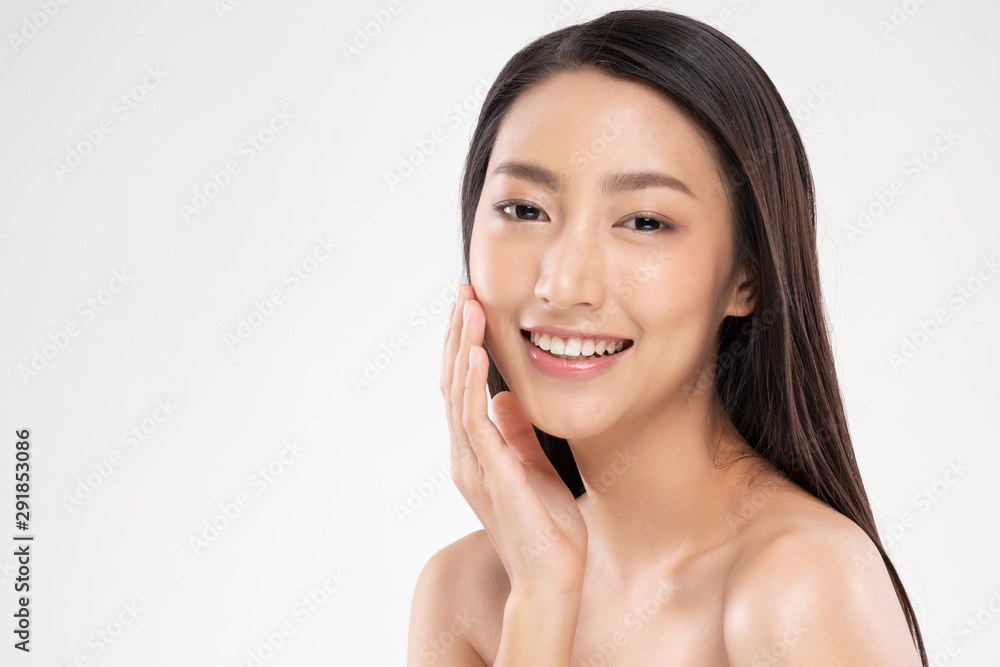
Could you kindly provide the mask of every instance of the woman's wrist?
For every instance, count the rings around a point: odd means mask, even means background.
[[[499,648],[495,667],[509,667],[515,665],[527,667],[540,666],[569,666],[581,607],[582,590],[552,591],[514,589],[509,595],[505,607]]]

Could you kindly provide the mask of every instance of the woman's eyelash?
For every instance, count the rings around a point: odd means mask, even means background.
[[[630,217],[625,221],[638,220],[647,221],[661,225],[660,229],[637,229],[635,230],[641,233],[654,233],[660,231],[671,230],[675,227],[670,223],[651,214],[638,214]]]
[[[523,207],[533,209],[539,213],[544,214],[542,209],[528,202],[517,200],[511,200],[507,201],[501,202],[494,206],[494,209],[507,217],[519,220],[534,220],[537,218],[521,218],[514,214],[509,213],[505,210],[511,208]]]
[[[539,215],[545,215],[543,210],[539,207],[526,201],[516,200],[510,200],[497,203],[493,208],[501,214],[509,218],[519,220],[537,220]],[[657,223],[661,227],[657,229],[639,229],[635,227],[626,227],[633,228],[638,232],[647,234],[661,231],[675,229],[672,224],[654,215],[650,214],[641,213],[627,218],[625,222],[634,220],[639,221],[649,221],[643,224]],[[517,207],[523,207],[534,210],[535,217],[520,218],[516,213]],[[508,213],[507,209],[515,208],[515,213]]]

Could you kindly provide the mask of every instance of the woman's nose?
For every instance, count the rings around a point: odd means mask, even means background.
[[[595,237],[593,229],[582,229],[583,225],[565,225],[542,254],[542,264],[535,291],[536,298],[553,307],[566,310],[576,307],[599,308],[605,299],[603,250]]]

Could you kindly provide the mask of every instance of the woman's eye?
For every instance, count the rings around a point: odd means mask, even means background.
[[[668,229],[673,227],[670,224],[654,218],[642,216],[638,216],[627,219],[624,226],[634,228],[638,231],[652,232],[659,231],[659,229]],[[634,221],[634,227],[631,227],[627,224]]]
[[[546,214],[538,207],[522,202],[501,202],[495,206],[495,209],[512,218],[520,220],[547,220]],[[635,216],[626,220],[623,226],[642,232],[655,232],[664,229],[673,229],[672,225],[656,218],[645,216]]]
[[[505,214],[511,217],[522,220],[537,220],[544,219],[545,215],[540,208],[528,204],[520,203],[500,203],[496,208]]]

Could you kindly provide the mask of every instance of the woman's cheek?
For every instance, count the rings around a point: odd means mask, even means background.
[[[475,298],[482,306],[486,321],[484,341],[490,350],[498,350],[499,341],[495,339],[496,332],[505,320],[510,319],[516,290],[513,284],[515,276],[509,269],[506,248],[495,238],[483,230],[474,230],[470,246],[470,280],[475,292]]]
[[[483,296],[488,292],[492,300],[497,302],[533,298],[534,285],[530,284],[531,268],[534,261],[533,255],[538,246],[524,235],[511,232],[491,221],[485,221],[482,227],[474,230],[470,248],[470,264],[471,278],[480,282],[484,291]],[[474,282],[478,296],[481,287]]]
[[[486,221],[481,221],[477,215],[473,228],[470,244],[469,269],[470,273],[470,282],[475,290],[477,299],[481,300],[493,289],[493,279],[491,275],[493,271],[491,265],[495,260],[495,250],[494,245],[490,240]]]
[[[496,301],[498,292],[504,290],[503,277],[497,268],[502,260],[502,249],[484,232],[474,232],[470,247],[470,281],[475,290],[476,300],[487,303]]]

